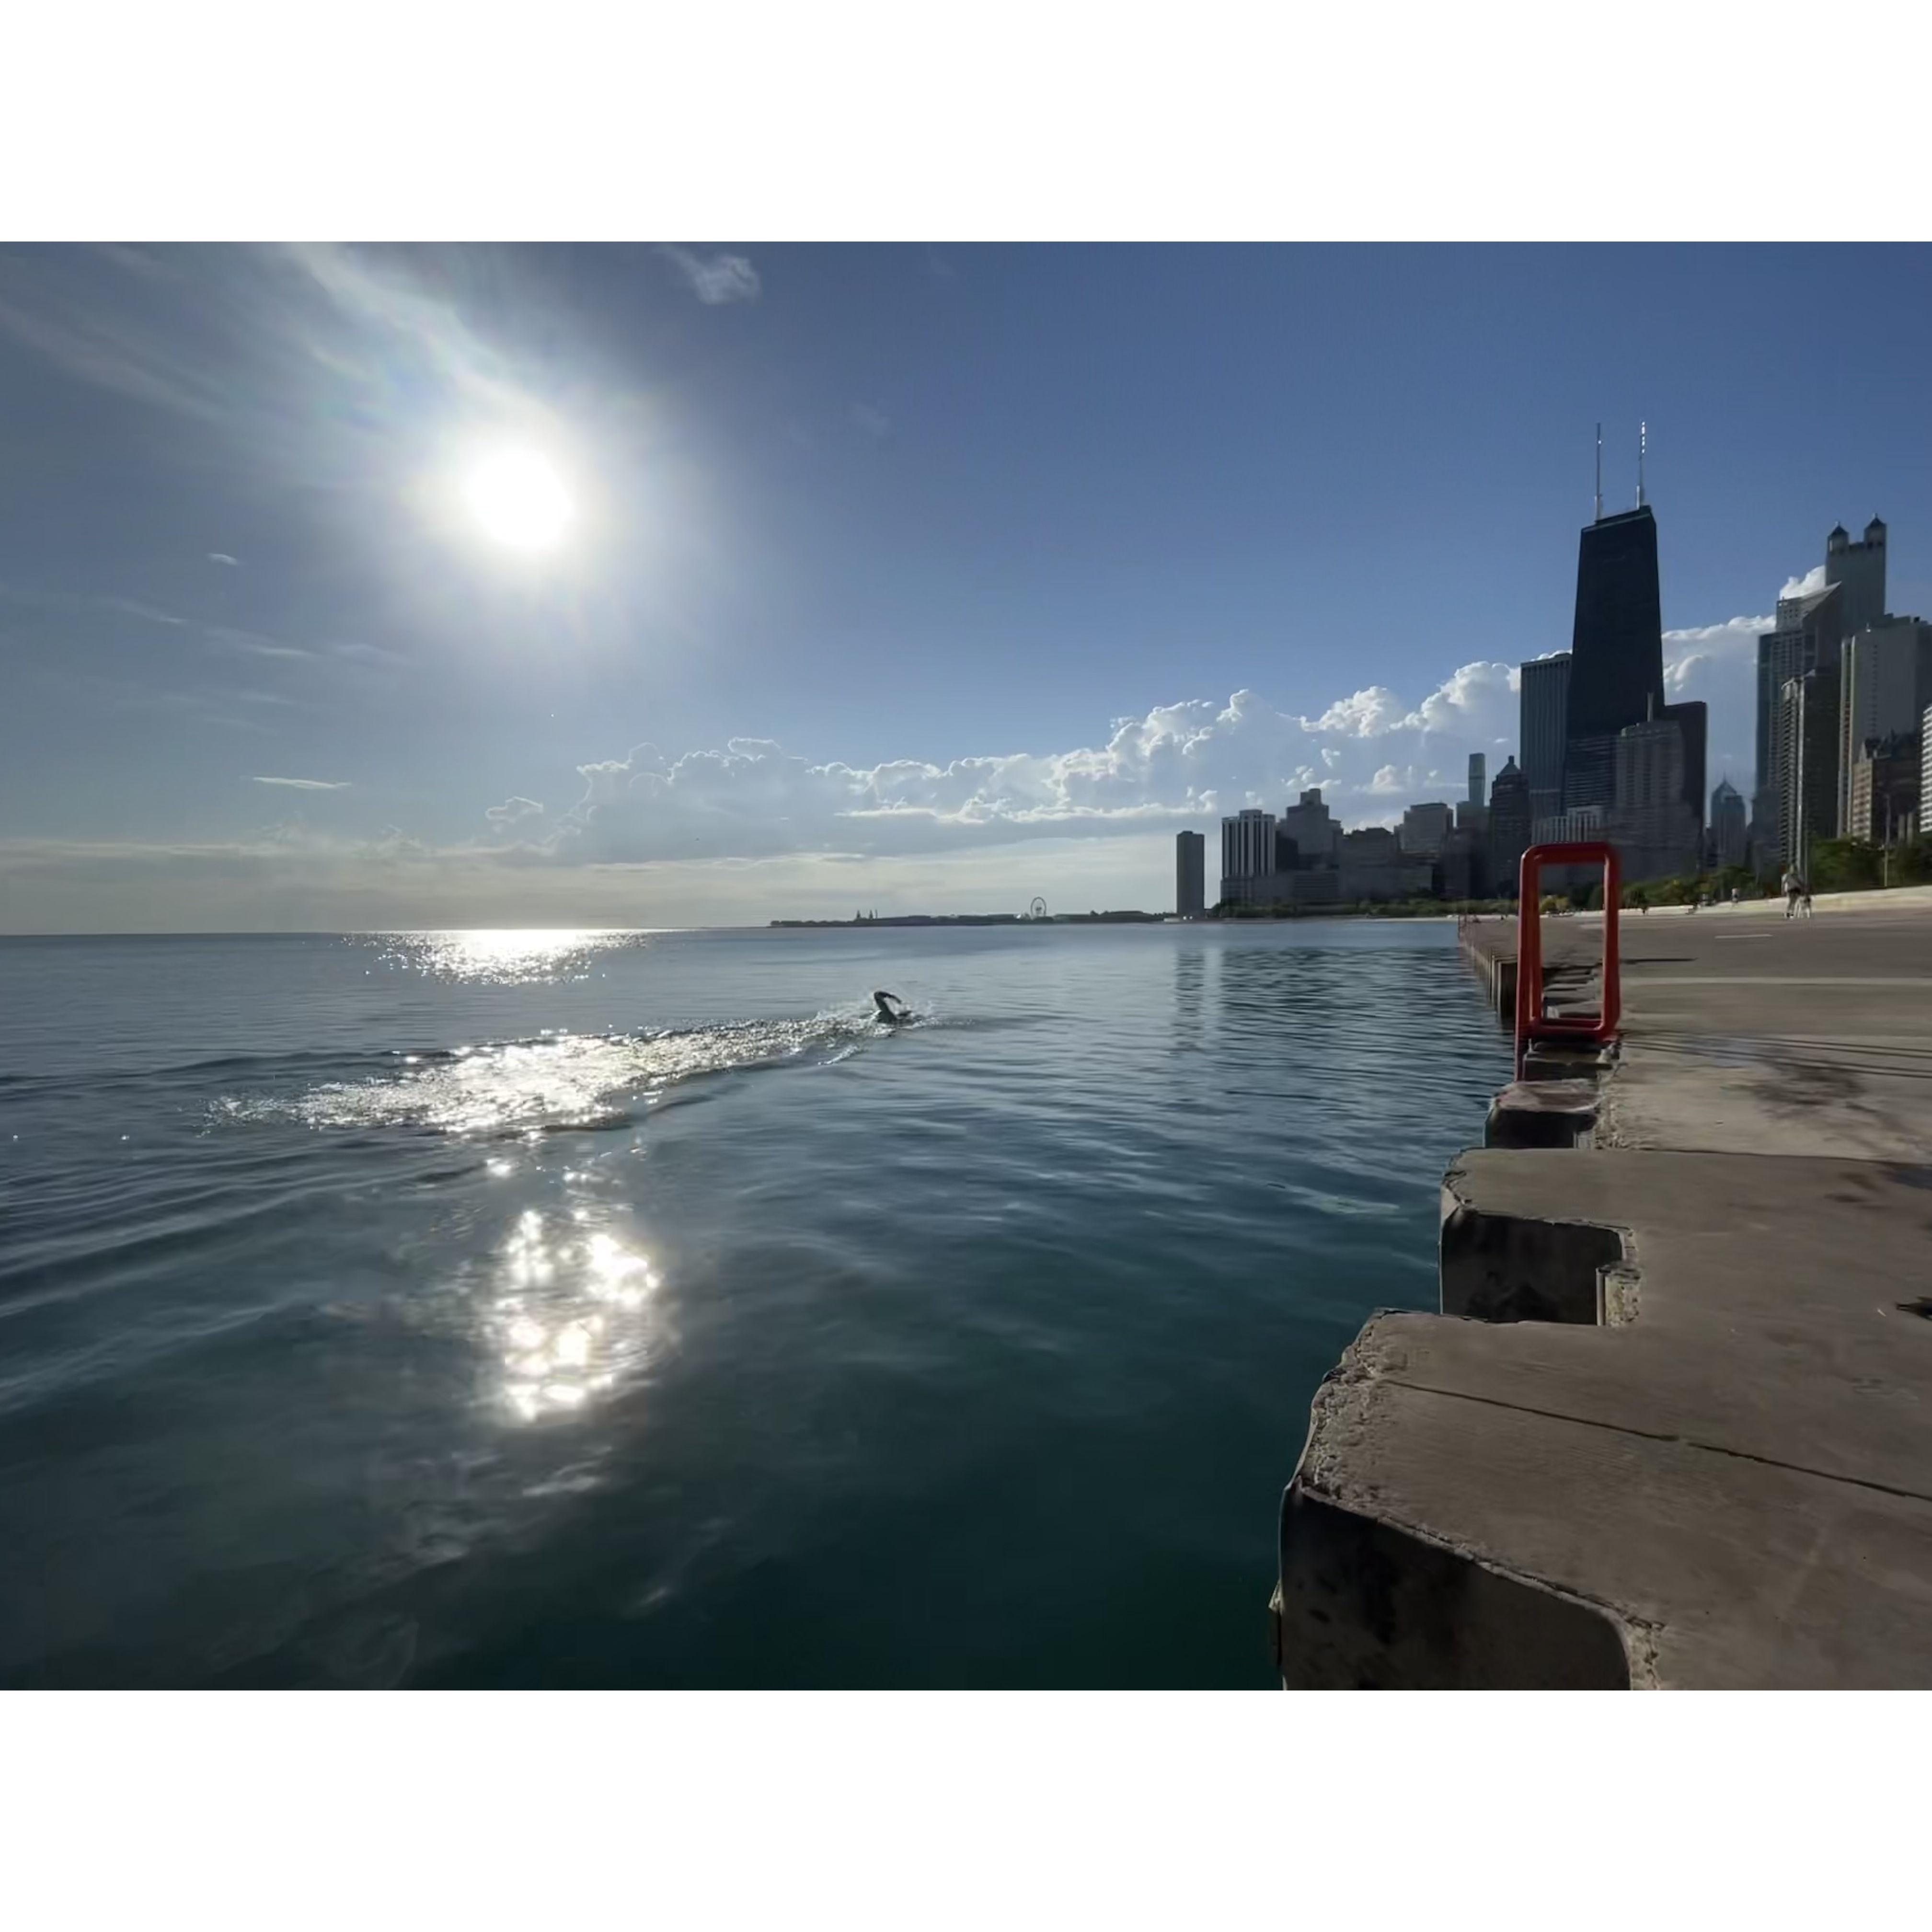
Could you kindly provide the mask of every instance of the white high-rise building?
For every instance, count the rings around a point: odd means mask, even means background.
[[[1929,815],[1932,815],[1932,704],[1929,704],[1922,715],[1920,740],[1922,760],[1918,823],[1922,829],[1926,826]]]
[[[1834,700],[1834,730],[1829,742],[1814,740],[1807,752],[1807,820],[1802,838],[1784,815],[1795,795],[1793,776],[1783,763],[1792,742],[1782,716],[1786,685],[1814,671],[1828,671],[1835,686],[1840,674],[1843,641],[1883,622],[1886,618],[1887,533],[1883,522],[1874,515],[1856,543],[1840,524],[1827,535],[1822,588],[1778,600],[1774,630],[1760,638],[1756,680],[1756,752],[1752,838],[1758,848],[1758,862],[1789,862],[1794,852],[1835,833],[1846,803],[1846,758],[1842,755],[1843,707]],[[1824,701],[1814,695],[1811,711],[1821,716]]]
[[[1887,616],[1844,638],[1840,662],[1840,739],[1838,760],[1838,836],[1850,835],[1850,796],[1853,769],[1864,747],[1870,742],[1918,734],[1922,712],[1932,701],[1932,626],[1915,616]]]
[[[1222,900],[1231,903],[1265,903],[1270,895],[1258,883],[1272,879],[1275,872],[1276,819],[1273,813],[1250,808],[1222,820]]]

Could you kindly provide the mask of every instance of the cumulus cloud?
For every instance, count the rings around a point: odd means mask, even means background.
[[[514,795],[501,805],[488,808],[485,815],[490,824],[500,830],[508,830],[544,814],[545,808],[542,803],[524,796]]]
[[[1394,694],[1385,687],[1371,686],[1330,705],[1315,722],[1315,730],[1338,732],[1351,736],[1372,737],[1390,730],[1404,714],[1403,708]]]
[[[485,811],[474,842],[430,847],[395,828],[358,842],[293,825],[230,846],[109,845],[0,840],[8,930],[128,929],[128,924],[219,927],[527,922],[706,922],[845,911],[860,902],[904,910],[975,910],[1023,905],[1035,891],[1068,905],[1160,905],[1171,883],[1172,833],[1252,804],[1277,811],[1316,784],[1346,825],[1388,824],[1410,803],[1460,796],[1467,753],[1488,750],[1492,772],[1516,742],[1519,678],[1513,664],[1480,660],[1459,668],[1413,703],[1385,686],[1368,686],[1308,716],[1280,709],[1246,688],[1222,700],[1190,698],[1113,722],[1094,743],[1061,752],[886,761],[867,768],[806,758],[769,740],[742,738],[672,758],[651,743],[581,764],[575,801],[514,795]],[[1664,634],[1669,693],[1710,704],[1709,777],[1750,784],[1756,640],[1772,620],[1748,616]],[[253,782],[301,792],[348,789],[350,782],[257,774]]]
[[[742,738],[670,759],[651,744],[580,766],[581,796],[553,819],[542,816],[536,800],[515,800],[486,814],[494,831],[517,833],[506,855],[521,863],[619,864],[812,853],[867,856],[941,853],[1050,839],[1162,833],[1252,804],[1280,809],[1303,789],[1318,784],[1345,821],[1376,823],[1467,752],[1514,742],[1516,674],[1509,664],[1466,664],[1413,705],[1381,686],[1358,692],[1311,718],[1279,710],[1246,688],[1223,701],[1190,699],[1114,722],[1102,742],[1058,752],[980,755],[940,764],[902,759],[866,767],[807,760],[771,740]]]
[[[1727,775],[1748,796],[1754,782],[1756,646],[1759,636],[1772,628],[1773,617],[1738,615],[1723,623],[1666,632],[1663,634],[1666,693],[1672,701],[1702,700],[1708,706],[1706,766],[1708,785]]]
[[[1474,748],[1514,738],[1520,674],[1516,667],[1500,662],[1476,662],[1461,667],[1412,708],[1385,686],[1368,686],[1332,704],[1314,721],[1300,720],[1305,729],[1362,740],[1376,740],[1397,733],[1468,736]]]
[[[1802,576],[1794,576],[1788,579],[1779,593],[1780,599],[1812,594],[1825,588],[1826,579],[1826,566],[1820,564],[1813,567]]]
[[[1164,834],[1251,805],[1278,810],[1317,785],[1345,824],[1384,824],[1406,804],[1460,795],[1467,754],[1487,752],[1492,772],[1516,746],[1520,679],[1516,665],[1480,659],[1461,666],[1414,702],[1385,686],[1366,686],[1309,716],[1280,710],[1247,688],[1221,700],[1188,699],[1114,722],[1100,742],[1057,752],[970,755],[944,764],[899,759],[867,767],[808,759],[772,740],[740,738],[672,758],[651,744],[580,766],[582,791],[575,801],[546,814],[535,800],[515,799],[487,814],[506,859],[524,865],[624,865],[813,854],[871,858],[949,853],[1047,840]],[[1708,756],[1712,782],[1727,770],[1749,783],[1756,638],[1768,620],[1742,616],[1665,634],[1666,685],[1673,699],[1702,698],[1711,708]]]
[[[748,258],[721,251],[706,257],[686,247],[665,244],[658,252],[674,266],[700,302],[710,306],[758,300],[762,292],[760,278]]]

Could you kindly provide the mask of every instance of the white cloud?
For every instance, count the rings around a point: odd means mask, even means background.
[[[352,323],[408,346],[454,391],[502,413],[507,420],[532,420],[542,415],[506,358],[476,332],[454,305],[410,277],[380,269],[371,256],[355,248],[334,244],[298,243],[273,252],[264,260],[291,262]],[[384,364],[380,344],[314,327],[305,315],[292,315],[285,325],[302,343],[310,358],[338,379],[366,384]]]
[[[666,244],[658,251],[676,268],[700,302],[710,306],[758,300],[761,293],[761,281],[752,264],[745,256],[722,252],[705,257],[688,248]]]
[[[500,830],[506,830],[543,815],[546,808],[540,802],[521,796],[512,796],[502,805],[489,808],[484,814],[490,824]]]
[[[521,825],[514,856],[526,864],[622,864],[810,853],[874,857],[1018,844],[1051,838],[1135,836],[1203,822],[1250,804],[1278,809],[1316,784],[1346,824],[1385,823],[1393,807],[1445,794],[1444,770],[1459,774],[1468,752],[1488,752],[1492,774],[1516,746],[1520,673],[1511,664],[1480,660],[1462,665],[1412,704],[1386,686],[1367,686],[1310,717],[1280,710],[1248,689],[1220,702],[1190,699],[1114,722],[1103,742],[1056,752],[968,756],[943,765],[903,759],[866,768],[806,759],[770,740],[740,739],[670,759],[652,745],[581,766],[582,795],[553,819],[490,814],[498,830]],[[1702,698],[1711,707],[1708,758],[1712,782],[1726,770],[1749,784],[1755,639],[1768,620],[1748,616],[1666,634],[1666,684],[1672,698]]]
[[[205,625],[199,627],[203,637],[212,644],[248,655],[274,659],[312,660],[320,654],[305,646],[286,644],[266,634],[227,626]]]
[[[716,922],[843,914],[860,903],[902,910],[1017,908],[1037,892],[1065,906],[1162,905],[1171,886],[1172,834],[1250,804],[1278,810],[1316,784],[1346,825],[1388,824],[1409,803],[1459,796],[1466,754],[1487,750],[1492,773],[1516,741],[1518,676],[1511,664],[1482,659],[1460,668],[1413,703],[1385,686],[1368,686],[1308,717],[1282,710],[1245,688],[1222,700],[1187,698],[1112,724],[1097,742],[1057,752],[964,756],[944,764],[902,758],[866,767],[807,759],[770,740],[742,738],[672,758],[650,743],[582,764],[575,801],[514,795],[487,810],[473,842],[430,848],[394,829],[370,842],[332,839],[301,827],[233,846],[114,846],[0,841],[8,923],[16,931],[288,924],[310,929],[399,922]],[[1769,619],[1742,617],[1665,634],[1666,688],[1711,705],[1708,776],[1750,786],[1755,641]],[[348,782],[257,775],[255,782],[303,792],[348,789]]]
[[[582,795],[554,820],[538,824],[536,800],[493,808],[487,816],[495,830],[523,828],[509,856],[527,865],[631,864],[809,853],[868,856],[949,852],[1070,837],[1118,837],[1169,831],[1252,804],[1279,808],[1317,784],[1346,822],[1382,822],[1391,803],[1450,757],[1514,742],[1516,705],[1511,667],[1480,662],[1464,666],[1412,706],[1383,687],[1360,692],[1310,719],[1274,709],[1251,690],[1237,691],[1226,702],[1186,700],[1114,723],[1103,742],[1049,754],[980,754],[941,764],[899,759],[868,768],[806,760],[770,740],[741,739],[672,759],[649,744],[581,766]]]
[[[1814,566],[1802,576],[1790,578],[1779,593],[1780,599],[1810,595],[1825,588],[1826,578],[1826,566],[1820,564]]]
[[[210,552],[206,554],[208,560],[216,565],[238,568],[241,567],[238,560],[229,554],[220,552]]]
[[[874,440],[884,441],[891,436],[894,426],[891,418],[883,410],[874,405],[860,402],[851,405],[850,412],[852,422],[863,432]]]
[[[1774,625],[1771,616],[1738,616],[1723,623],[1664,632],[1664,642],[1666,694],[1673,701],[1702,700],[1708,707],[1706,761],[1707,791],[1726,775],[1748,798],[1754,782],[1756,639]]]
[[[1381,739],[1394,734],[1445,735],[1470,740],[1472,748],[1514,740],[1516,733],[1520,674],[1516,667],[1500,662],[1479,661],[1462,666],[1412,709],[1386,686],[1368,686],[1332,704],[1315,720],[1300,720],[1306,729],[1364,740]]]
[[[1392,728],[1404,715],[1400,700],[1385,687],[1371,686],[1330,705],[1315,722],[1313,729],[1364,737],[1376,736]]]

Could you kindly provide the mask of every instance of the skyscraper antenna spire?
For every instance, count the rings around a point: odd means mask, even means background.
[[[1594,520],[1600,522],[1603,518],[1601,476],[1602,440],[1600,422],[1596,428],[1596,485],[1594,508]]]
[[[1639,508],[1644,507],[1644,466],[1647,446],[1647,423],[1640,421],[1637,492],[1636,504]]]

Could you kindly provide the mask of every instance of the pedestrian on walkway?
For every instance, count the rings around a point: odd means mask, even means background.
[[[1786,919],[1789,922],[1796,916],[1802,888],[1802,882],[1794,868],[1787,867],[1784,872],[1781,884],[1786,900]]]
[[[1798,882],[1802,916],[1808,921],[1813,916],[1812,897],[1808,880],[1801,874]]]

